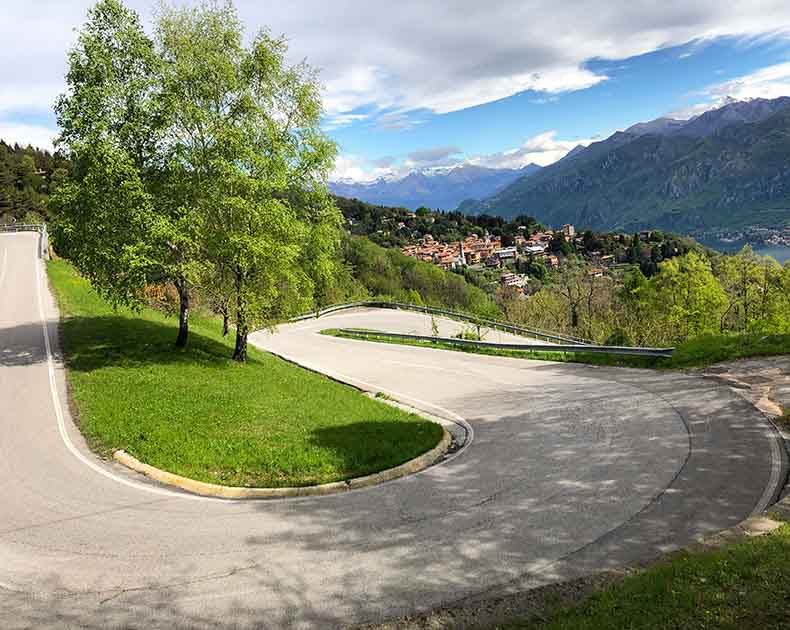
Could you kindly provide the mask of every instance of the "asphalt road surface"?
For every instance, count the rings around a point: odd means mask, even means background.
[[[256,333],[252,342],[312,367],[470,427],[470,442],[453,458],[416,475],[371,488],[326,497],[272,501],[232,502],[178,494],[90,454],[67,412],[64,375],[57,351],[57,314],[36,249],[36,234],[0,235],[0,627],[323,628],[384,619],[466,599],[511,591],[650,556],[732,524],[765,507],[775,494],[784,467],[775,435],[752,405],[715,381],[682,374],[621,370],[490,357],[326,337],[315,333],[328,326],[351,326],[408,331],[431,325],[429,317],[389,311],[345,313],[282,327],[277,334]]]

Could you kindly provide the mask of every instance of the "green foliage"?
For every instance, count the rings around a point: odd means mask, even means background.
[[[335,202],[346,218],[348,231],[353,235],[366,236],[377,244],[387,247],[401,247],[415,242],[427,234],[431,234],[434,238],[445,242],[458,241],[474,233],[481,235],[487,231],[493,236],[502,236],[505,241],[523,231],[531,233],[542,227],[531,217],[522,215],[508,221],[498,217],[486,215],[470,216],[457,212],[446,212],[432,211],[427,208],[420,208],[413,213],[407,209],[374,205],[355,199],[335,197]],[[527,230],[519,230],[522,226]]]
[[[172,282],[180,297],[178,346],[186,346],[191,295],[198,286],[214,307],[235,323],[237,335],[236,358],[245,360],[247,332],[332,299],[344,274],[336,259],[341,220],[325,186],[336,148],[320,131],[321,101],[316,75],[306,64],[286,65],[287,41],[262,31],[245,47],[243,30],[232,4],[206,4],[193,8],[163,7],[157,16],[154,39],[147,36],[137,15],[117,0],[101,0],[92,10],[69,57],[68,90],[55,107],[61,129],[60,144],[74,163],[74,176],[60,187],[52,205],[58,210],[54,233],[59,252],[69,258],[106,298],[116,304],[140,306],[147,283]]]
[[[678,345],[672,359],[669,363],[669,367],[694,367],[713,364],[718,362],[750,357],[790,354],[790,334],[757,334],[731,335],[706,335],[688,340]]]
[[[660,262],[656,273],[648,278],[637,265],[626,269],[619,278],[593,278],[588,273],[589,265],[578,259],[568,259],[559,272],[551,274],[551,282],[526,300],[511,300],[502,305],[507,318],[515,323],[589,338],[600,343],[630,344],[648,346],[669,346],[708,336],[724,339],[734,334],[784,334],[790,331],[790,264],[782,268],[772,259],[755,256],[749,247],[736,255],[707,257],[695,251]]]
[[[458,310],[486,317],[502,316],[495,304],[482,290],[467,283],[463,277],[405,255],[394,249],[385,249],[362,237],[349,237],[343,241],[342,256],[352,270],[352,274],[371,296],[403,302],[412,302],[418,295],[422,304]]]
[[[787,627],[787,594],[790,587],[790,524],[785,524],[774,532],[719,549],[699,553],[683,552],[675,555],[667,560],[605,588],[575,607],[556,610],[538,620],[515,622],[498,626],[504,630],[596,630],[603,628],[618,630],[714,629],[719,630],[781,630]]]
[[[68,181],[58,190],[51,202],[58,212],[53,231],[58,252],[68,256],[105,299],[116,305],[138,306],[142,303],[144,287],[153,278],[165,278],[150,231],[156,222],[154,201],[141,180],[139,172],[124,151],[107,143],[101,143],[81,152],[78,164],[81,173],[78,180]]]
[[[652,304],[658,317],[666,323],[675,342],[705,334],[716,332],[726,306],[727,299],[723,289],[712,271],[710,262],[694,253],[690,253],[683,257],[676,257],[662,264],[659,272],[650,283]]]
[[[56,112],[61,134],[57,143],[73,163],[73,176],[59,187],[51,202],[56,213],[53,234],[58,252],[70,258],[106,299],[117,305],[140,306],[147,282],[179,282],[184,289],[187,279],[195,275],[196,233],[198,223],[176,188],[169,184],[166,175],[170,155],[165,133],[169,113],[162,100],[160,75],[162,67],[151,40],[144,32],[139,17],[117,0],[101,0],[89,11],[88,20],[80,32],[77,45],[69,52],[68,91],[57,101]]]
[[[232,318],[237,334],[236,358],[244,360],[248,330],[268,325],[314,306],[314,293],[319,307],[325,304],[337,274],[336,251],[340,235],[340,215],[332,203],[325,183],[334,160],[335,146],[320,132],[320,90],[315,73],[306,65],[287,66],[287,41],[262,31],[245,48],[243,29],[231,4],[163,10],[157,22],[157,41],[164,64],[162,92],[170,110],[179,112],[170,125],[171,148],[178,159],[171,166],[173,180],[182,184],[204,227],[200,237],[205,259],[217,270],[207,276],[208,282],[230,279],[234,288]]]
[[[564,256],[570,256],[574,250],[572,245],[566,240],[564,235],[560,232],[556,232],[549,243],[548,248],[550,252]]]
[[[471,324],[466,326],[463,330],[454,335],[454,338],[465,340],[476,341],[483,341],[485,338],[485,332],[480,330],[480,328],[473,324]]]
[[[68,173],[70,163],[62,156],[28,146],[23,148],[17,144],[12,146],[0,140],[0,223],[18,222],[23,223],[39,223],[50,219],[48,204],[49,196]]]
[[[519,273],[526,274],[532,279],[542,282],[546,280],[549,274],[548,268],[542,260],[531,256],[525,259],[524,258],[516,260],[516,271]]]
[[[721,328],[740,332],[769,331],[782,329],[790,323],[790,299],[783,281],[783,276],[790,276],[790,268],[784,269],[772,258],[757,256],[748,244],[736,256],[719,256],[714,261],[717,276],[720,280],[727,296],[727,308],[722,318]]]

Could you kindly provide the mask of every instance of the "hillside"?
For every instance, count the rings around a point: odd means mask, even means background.
[[[405,255],[397,249],[384,248],[361,236],[350,236],[343,240],[342,257],[351,275],[344,285],[345,294],[336,295],[336,302],[367,298],[384,299],[442,307],[490,317],[500,317],[501,313],[494,301],[482,290],[468,282],[463,276]]]
[[[458,212],[439,212],[421,208],[414,212],[402,207],[394,207],[370,204],[358,199],[351,199],[335,196],[334,201],[346,219],[348,233],[357,236],[365,236],[377,244],[386,247],[400,247],[413,243],[429,234],[437,239],[447,242],[457,241],[473,234],[483,235],[487,232],[493,236],[502,236],[505,242],[510,244],[522,225],[535,230],[539,226],[533,217],[526,216],[518,216],[509,221],[497,216],[482,215],[468,216]]]
[[[683,231],[714,228],[734,228],[750,225],[779,226],[790,223],[790,99],[730,104],[697,117],[682,125],[665,118],[638,125],[579,151],[527,178],[519,179],[495,195],[483,201],[468,200],[459,206],[460,211],[470,214],[486,213],[506,216],[527,213],[548,224],[574,223],[578,226],[604,230],[655,228]]]
[[[449,169],[435,170],[413,170],[404,177],[396,179],[381,178],[369,183],[342,181],[331,182],[330,187],[333,193],[344,197],[355,198],[371,203],[389,206],[402,206],[413,210],[421,206],[449,210],[454,208],[463,200],[469,198],[482,198],[493,194],[519,178],[530,175],[540,170],[539,166],[530,164],[520,169],[494,169],[471,165],[464,165]]]
[[[47,217],[47,208],[46,204],[49,193],[55,183],[66,175],[68,165],[65,160],[46,151],[15,145],[9,145],[0,139],[0,223],[34,221]]]

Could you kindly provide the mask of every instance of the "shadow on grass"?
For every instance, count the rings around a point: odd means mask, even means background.
[[[317,429],[311,433],[311,442],[316,447],[331,450],[340,462],[339,467],[344,470],[354,471],[354,476],[359,476],[399,465],[414,458],[435,446],[442,437],[442,428],[437,424],[428,420],[415,420],[414,422],[390,421],[360,422]]]
[[[141,318],[110,315],[106,316],[86,317],[80,316],[68,318],[62,322],[64,348],[69,368],[76,371],[87,372],[111,366],[124,366],[156,364],[200,363],[206,365],[224,366],[231,362],[232,348],[227,344],[202,334],[193,326],[190,331],[188,348],[182,349],[175,347],[177,328],[173,325]]]

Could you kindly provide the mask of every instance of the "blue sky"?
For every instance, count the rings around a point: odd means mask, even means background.
[[[355,179],[401,174],[415,167],[441,167],[463,162],[512,168],[533,161],[544,165],[560,158],[577,143],[586,143],[641,121],[669,114],[685,117],[723,103],[726,98],[773,97],[790,93],[790,2],[762,0],[724,4],[718,0],[651,1],[643,0],[577,0],[571,4],[540,0],[499,0],[495,4],[469,0],[401,0],[397,3],[371,0],[288,0],[236,0],[240,16],[251,33],[264,26],[289,37],[292,61],[304,59],[321,70],[326,112],[324,127],[341,148],[334,176]],[[49,147],[57,131],[50,107],[63,88],[67,51],[92,1],[88,0],[41,0],[4,6],[0,34],[0,138]],[[153,0],[126,0],[150,28]]]
[[[401,128],[389,129],[376,122],[376,116],[335,128],[330,124],[330,133],[340,146],[342,154],[354,156],[365,171],[376,172],[376,160],[387,156],[396,158],[391,165],[420,166],[408,155],[435,148],[459,151],[430,164],[474,160],[493,166],[515,166],[503,159],[501,153],[521,147],[535,139],[533,150],[526,153],[538,163],[551,163],[577,144],[603,138],[634,123],[665,116],[686,118],[722,103],[727,98],[773,97],[790,94],[790,67],[782,67],[790,61],[790,40],[784,38],[752,39],[722,37],[714,40],[696,41],[621,60],[591,59],[585,65],[597,75],[605,75],[607,79],[587,88],[550,95],[530,90],[492,102],[444,114],[418,110],[400,115]],[[364,113],[367,109],[361,108],[350,113]]]

